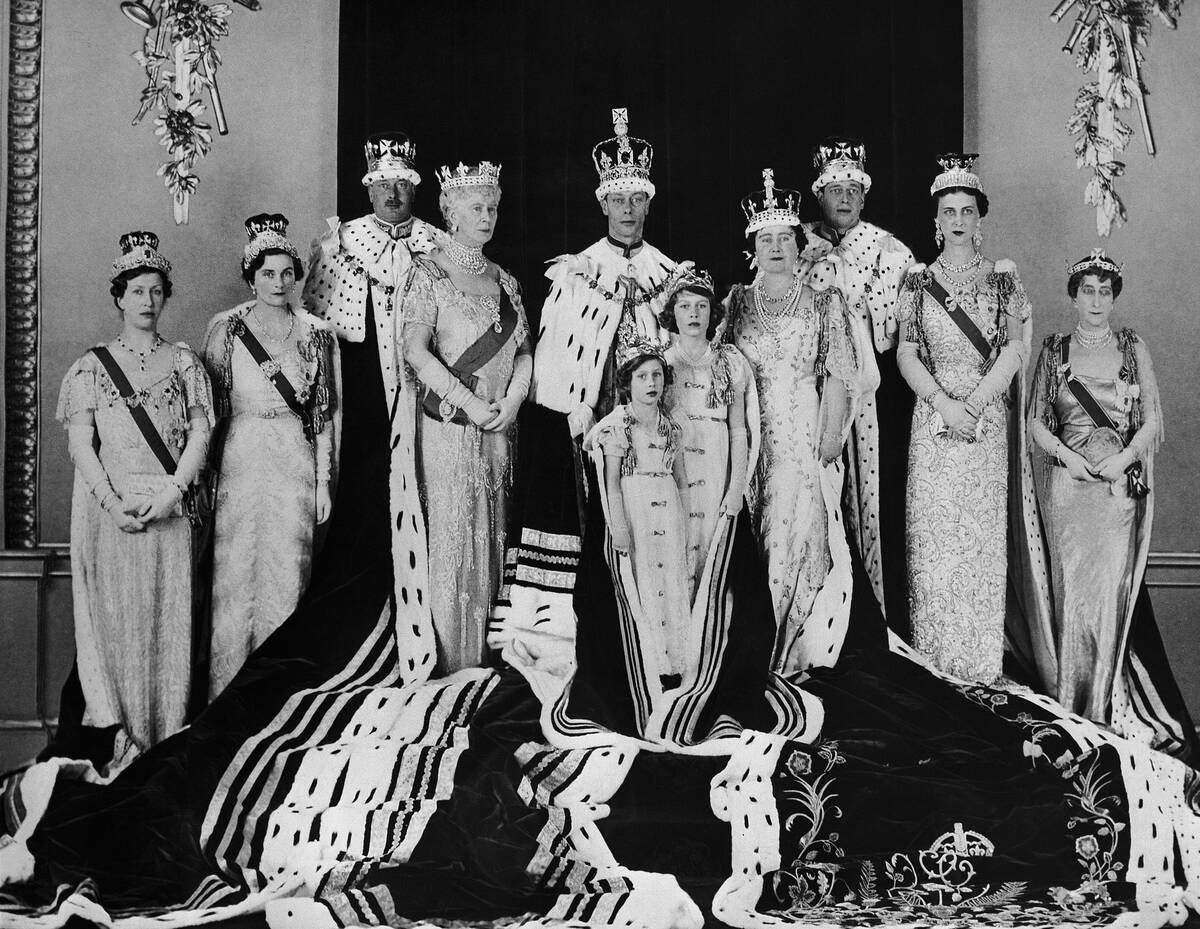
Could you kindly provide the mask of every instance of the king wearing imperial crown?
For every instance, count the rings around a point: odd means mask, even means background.
[[[490,642],[509,661],[545,683],[552,693],[560,688],[573,659],[575,626],[572,596],[579,559],[583,506],[588,480],[580,443],[584,434],[616,405],[615,353],[638,339],[665,346],[666,340],[657,320],[673,284],[691,264],[678,264],[643,239],[643,229],[656,188],[650,177],[654,149],[648,141],[628,135],[628,110],[613,109],[614,135],[593,147],[593,160],[599,180],[595,193],[607,222],[607,234],[580,253],[559,255],[545,272],[552,285],[541,312],[530,399],[521,416],[524,448],[537,451],[521,458],[514,496],[515,521],[510,532],[503,587],[493,613]]]

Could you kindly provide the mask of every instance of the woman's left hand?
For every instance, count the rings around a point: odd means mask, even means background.
[[[1133,459],[1126,450],[1109,456],[1101,461],[1091,469],[1096,476],[1105,481],[1113,483],[1123,480],[1125,476],[1125,470],[1132,464]]]
[[[818,451],[818,455],[822,466],[826,466],[836,460],[840,459],[843,445],[840,435],[835,435],[827,434],[822,437]]]
[[[329,519],[332,509],[332,502],[328,480],[318,480],[316,487],[315,514],[317,525],[325,523]]]
[[[496,401],[500,413],[488,424],[481,427],[483,431],[494,432],[506,431],[515,420],[524,398],[505,396]]]
[[[178,487],[172,484],[161,490],[138,510],[134,515],[145,524],[158,521],[171,515],[172,511],[176,508],[182,498],[182,494]]]
[[[741,512],[745,501],[743,488],[731,487],[725,495],[720,505],[718,515],[719,518],[734,518]]]

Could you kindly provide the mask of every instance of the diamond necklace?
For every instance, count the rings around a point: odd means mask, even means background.
[[[282,345],[290,338],[293,333],[296,319],[294,314],[289,309],[288,313],[290,321],[287,332],[281,337],[276,337],[272,335],[270,330],[258,314],[255,307],[251,307],[251,312],[257,325],[267,339],[275,344]]]
[[[983,255],[979,252],[975,252],[974,256],[962,265],[955,265],[945,260],[944,255],[939,255],[935,262],[940,265],[945,271],[955,274],[963,274],[977,267],[983,261]]]
[[[446,254],[459,268],[468,273],[480,275],[486,270],[488,263],[482,252],[482,247],[470,246],[451,238],[445,246]]]

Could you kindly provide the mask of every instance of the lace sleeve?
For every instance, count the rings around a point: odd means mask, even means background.
[[[826,372],[846,384],[852,393],[856,393],[862,370],[862,364],[853,330],[856,321],[852,318],[845,301],[836,289],[830,288],[816,296],[820,308],[823,327],[825,348],[824,363]]]
[[[212,387],[203,362],[199,356],[189,348],[180,345],[177,351],[176,367],[180,375],[185,405],[188,411],[198,407],[202,410],[210,428],[215,424],[215,412]]]
[[[71,418],[76,414],[93,411],[99,406],[97,379],[97,363],[93,354],[88,352],[72,364],[62,381],[56,414],[57,421],[65,427],[69,426]]]
[[[203,358],[209,373],[216,415],[222,418],[230,415],[231,411],[232,372],[231,365],[231,328],[229,318],[216,317],[209,325],[203,350]]]
[[[406,336],[410,326],[422,325],[436,330],[438,315],[438,302],[436,290],[436,278],[441,273],[432,262],[425,258],[414,256],[411,282],[404,303],[404,328]]]

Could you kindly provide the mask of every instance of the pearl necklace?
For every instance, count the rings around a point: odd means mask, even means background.
[[[976,268],[983,261],[983,255],[979,252],[975,252],[974,256],[962,265],[954,265],[945,260],[944,255],[939,255],[935,262],[941,266],[946,272],[954,274],[963,274]]]
[[[134,349],[125,342],[122,336],[118,336],[116,341],[124,350],[133,355],[137,356],[139,364],[139,368],[142,373],[146,373],[146,365],[148,358],[152,356],[165,341],[162,337],[156,334],[152,345],[148,350],[142,351]]]
[[[754,307],[756,316],[763,329],[772,334],[778,333],[783,318],[795,315],[799,304],[801,279],[797,276],[789,288],[782,297],[772,299],[765,295],[765,285],[761,282],[754,287]],[[767,303],[782,304],[782,308],[768,308]]]
[[[487,268],[488,263],[482,252],[482,248],[463,244],[454,239],[450,239],[444,248],[447,255],[454,264],[464,271],[471,274],[482,274]]]
[[[1090,348],[1096,348],[1105,346],[1113,339],[1113,333],[1111,327],[1107,325],[1102,333],[1093,335],[1089,334],[1082,328],[1081,324],[1077,324],[1075,331],[1075,335],[1078,342],[1083,346]]]

